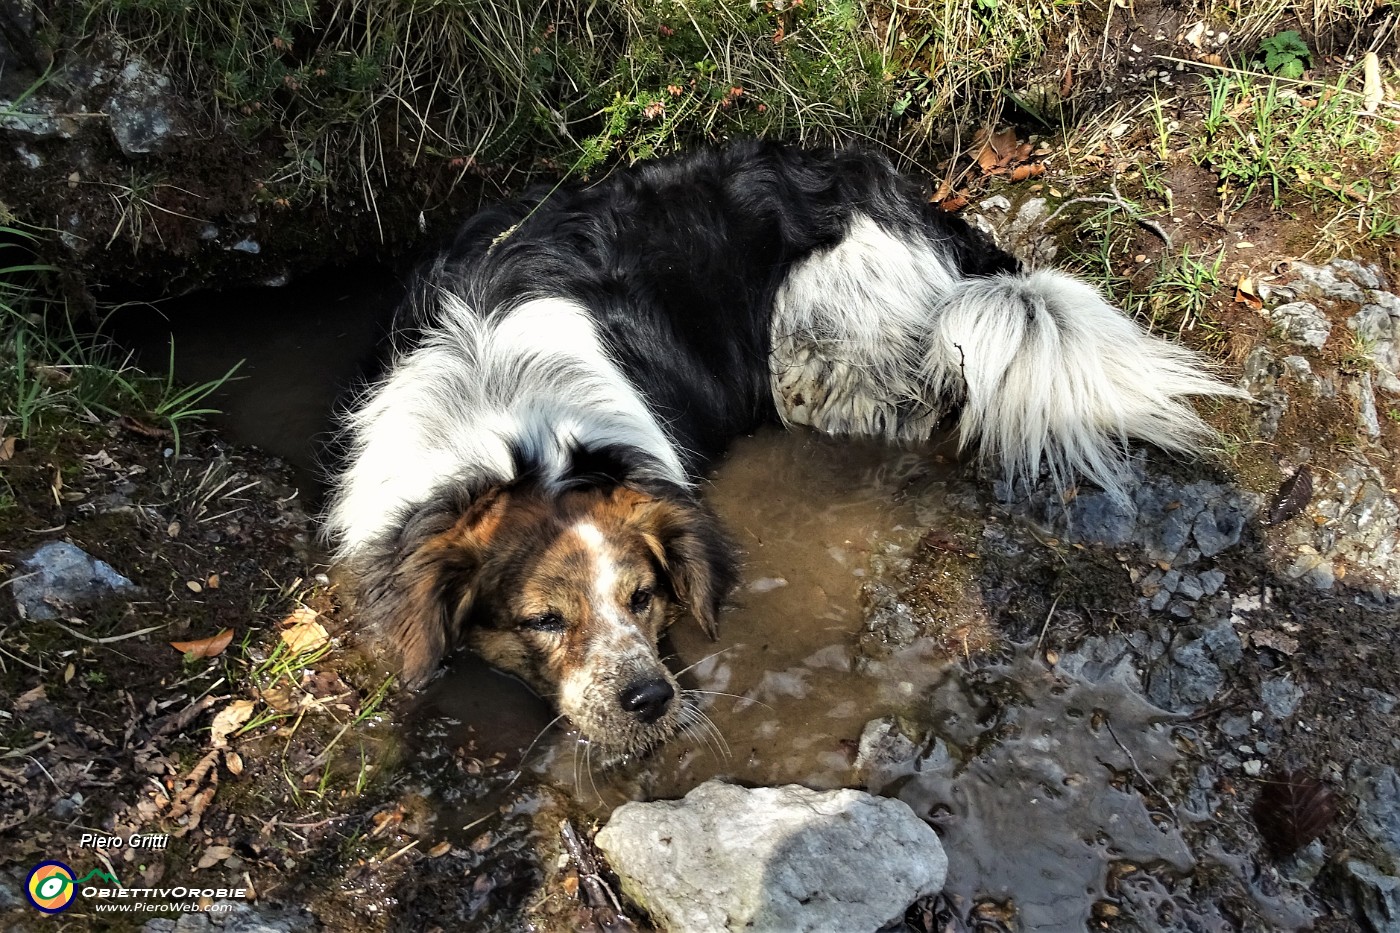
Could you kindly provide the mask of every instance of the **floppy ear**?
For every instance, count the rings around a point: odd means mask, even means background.
[[[715,516],[701,504],[688,497],[653,500],[642,507],[640,518],[643,537],[667,576],[672,590],[711,638],[717,637],[718,612],[738,581],[737,551]]]
[[[373,635],[391,641],[400,657],[404,685],[412,687],[421,685],[434,671],[442,659],[458,642],[461,621],[466,617],[475,595],[477,575],[487,546],[499,522],[507,494],[504,490],[493,490],[465,506],[442,502],[419,512],[405,525],[393,547],[367,559],[361,567],[357,601],[358,623]]]

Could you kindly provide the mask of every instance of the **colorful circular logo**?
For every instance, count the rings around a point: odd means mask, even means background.
[[[43,912],[52,914],[61,912],[71,905],[76,893],[76,886],[73,872],[67,865],[56,861],[45,861],[32,868],[26,883],[26,895],[33,906]]]

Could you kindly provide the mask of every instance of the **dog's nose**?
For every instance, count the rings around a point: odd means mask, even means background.
[[[664,714],[674,694],[674,690],[668,682],[660,678],[634,682],[619,693],[620,704],[625,711],[635,714],[645,723],[653,723]]]

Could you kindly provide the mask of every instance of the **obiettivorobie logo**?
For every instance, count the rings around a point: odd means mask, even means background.
[[[26,895],[33,906],[44,913],[55,914],[67,909],[74,900],[79,886],[94,880],[121,887],[120,881],[112,875],[99,869],[93,869],[80,879],[75,879],[72,869],[62,862],[46,861],[37,865],[31,870],[26,883]]]

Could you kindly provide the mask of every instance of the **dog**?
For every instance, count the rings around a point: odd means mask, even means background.
[[[770,422],[900,442],[922,441],[954,415],[961,444],[1014,480],[1048,477],[1064,488],[1081,476],[1117,496],[1125,495],[1127,444],[1134,439],[1174,452],[1192,452],[1212,434],[1187,401],[1192,396],[1239,396],[1188,350],[1151,336],[1106,302],[1092,286],[1058,271],[1028,271],[963,221],[942,211],[883,157],[866,151],[807,149],[751,141],[638,164],[588,186],[542,190],[477,213],[423,273],[400,315],[399,344],[385,376],[362,393],[344,417],[345,466],[335,481],[324,526],[356,582],[358,622],[395,646],[407,685],[419,685],[462,643],[552,700],[603,764],[644,756],[693,721],[698,712],[657,654],[658,636],[685,614],[712,634],[739,573],[736,549],[697,491],[697,483],[733,439]]]

